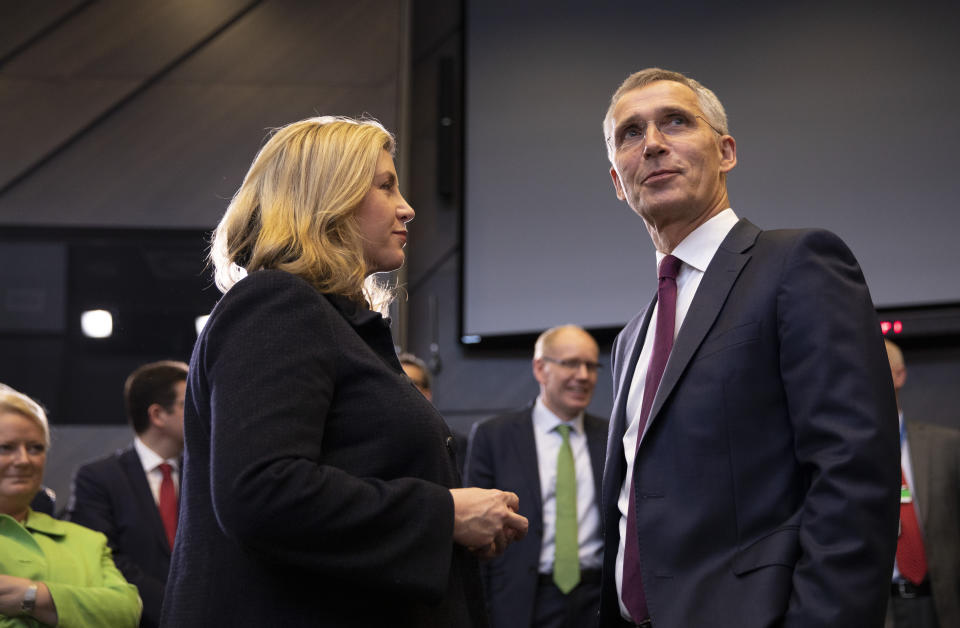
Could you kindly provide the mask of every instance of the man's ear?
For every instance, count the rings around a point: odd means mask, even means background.
[[[544,372],[545,366],[545,361],[540,358],[534,358],[532,361],[532,366],[533,374],[538,383],[542,384],[546,381],[546,377]]]
[[[161,427],[166,424],[164,415],[166,411],[163,406],[157,403],[153,403],[148,407],[147,412],[150,425]]]
[[[610,170],[610,174],[614,185],[617,197],[620,200],[625,202],[626,198],[621,181],[615,167],[611,166]]]
[[[725,135],[720,138],[720,147],[721,158],[720,169],[721,173],[726,173],[732,170],[737,163],[736,146],[736,141],[731,135]]]

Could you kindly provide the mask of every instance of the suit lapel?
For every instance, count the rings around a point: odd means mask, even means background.
[[[609,470],[620,469],[617,462],[622,459],[622,440],[626,427],[626,407],[630,389],[639,357],[656,302],[655,296],[640,317],[636,319],[633,328],[628,324],[621,336],[624,343],[622,347],[617,346],[617,352],[621,354],[618,363],[620,372],[615,374],[614,388],[616,392],[611,420],[609,426],[605,468]],[[622,481],[622,468],[616,480]]]
[[[515,449],[515,458],[519,464],[521,474],[531,494],[536,501],[529,511],[534,517],[539,518],[542,511],[542,498],[536,445],[532,417],[532,405],[527,412],[524,421],[517,421],[512,424],[512,435],[510,439]]]
[[[595,495],[601,495],[601,485],[604,456],[607,433],[604,422],[601,419],[585,414],[584,419],[585,430],[590,457],[595,487]]]
[[[170,550],[165,531],[158,509],[144,471],[142,463],[135,449],[131,446],[120,455],[119,462],[131,486],[136,502],[135,506],[143,515],[142,520],[148,523],[156,540],[169,555]]]
[[[648,432],[661,409],[687,367],[691,359],[718,316],[738,276],[751,256],[744,252],[752,246],[760,230],[745,219],[741,219],[733,228],[721,244],[705,272],[673,346],[649,414],[644,434]]]
[[[930,520],[930,496],[933,495],[932,489],[934,469],[930,459],[928,442],[929,436],[924,424],[906,422],[906,431],[910,452],[910,464],[912,469],[913,481],[912,489],[916,496],[921,524]]]

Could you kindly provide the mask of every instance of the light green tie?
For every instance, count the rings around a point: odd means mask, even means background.
[[[563,440],[558,453],[555,502],[556,512],[555,554],[554,558],[553,577],[556,586],[566,595],[580,582],[580,574],[578,538],[576,482],[576,476],[572,451],[569,440],[570,425],[562,424],[557,426]]]

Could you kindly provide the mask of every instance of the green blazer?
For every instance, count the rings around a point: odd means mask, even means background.
[[[75,524],[54,519],[46,514],[30,511],[24,526],[8,515],[0,515],[0,573],[46,583],[57,609],[60,628],[136,628],[140,618],[141,604],[136,587],[128,583],[115,566],[104,535]],[[11,617],[0,615],[0,628],[44,625],[26,616]]]

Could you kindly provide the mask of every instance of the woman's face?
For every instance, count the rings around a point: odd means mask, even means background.
[[[406,223],[413,219],[415,212],[405,201],[398,188],[398,181],[393,160],[390,154],[384,150],[379,157],[372,185],[356,211],[356,216],[363,241],[363,254],[369,273],[387,272],[399,268],[404,260],[404,247],[407,240]]]
[[[0,512],[12,515],[19,514],[19,509],[25,509],[39,490],[42,482],[47,449],[42,429],[32,420],[17,412],[0,410]]]

